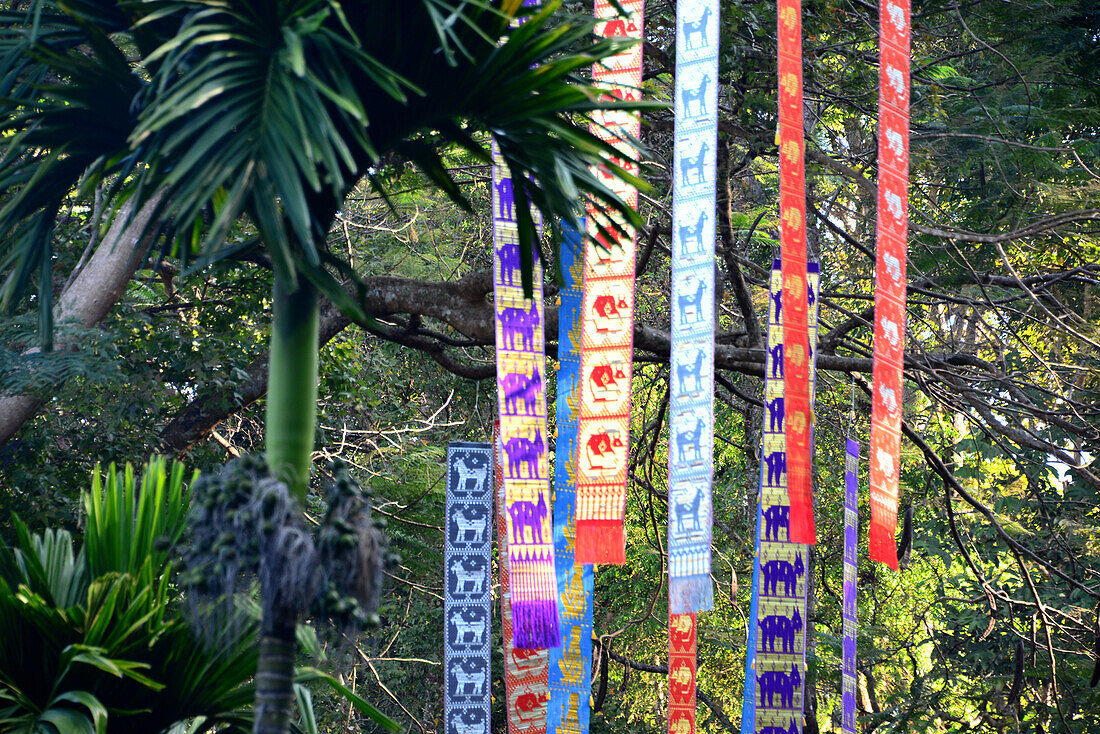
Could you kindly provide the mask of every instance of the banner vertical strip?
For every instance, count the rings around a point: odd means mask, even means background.
[[[582,256],[583,234],[563,223],[563,241],[560,248],[561,268],[564,280],[559,296],[558,324],[557,425],[555,460],[554,535],[561,647],[551,648],[549,676],[550,701],[547,714],[548,730],[561,734],[587,734],[589,728],[593,622],[592,615],[593,565],[575,563],[576,512],[576,453],[579,400]]]
[[[504,456],[501,446],[499,421],[495,421],[493,438],[494,456],[494,492],[496,499],[500,591],[502,622],[502,634],[505,681],[506,715],[509,734],[543,734],[546,730],[546,709],[549,654],[547,650],[518,649],[514,646],[507,521],[504,475]],[[488,734],[480,731],[470,734]]]
[[[672,262],[670,439],[669,454],[669,602],[671,614],[697,613],[713,609],[713,586],[711,578],[712,501],[715,289],[715,224],[719,3],[715,0],[678,0],[676,60]]]
[[[447,732],[461,733],[490,730],[490,671],[490,631],[491,609],[490,583],[493,491],[489,478],[492,466],[491,446],[486,443],[450,443],[447,452],[445,571],[444,619],[445,725]]]
[[[846,440],[844,529],[843,598],[842,624],[843,654],[842,681],[842,730],[847,734],[856,734],[856,699],[857,681],[856,674],[857,604],[858,494],[859,443],[850,438]]]
[[[792,539],[799,543],[814,544],[816,540],[810,471],[812,413],[810,409],[809,366],[812,356],[809,351],[806,270],[805,188],[801,35],[801,0],[778,0],[779,145],[780,163],[781,254],[783,278],[782,309],[783,313],[784,371],[786,413],[789,419],[785,423],[790,503],[790,531]]]
[[[584,259],[581,363],[582,393],[578,431],[577,513],[576,560],[580,563],[625,563],[624,520],[629,444],[636,232],[624,219],[589,205]],[[637,44],[593,67],[593,78],[604,93],[626,100],[641,99],[643,0],[620,0],[619,4],[627,13],[622,16],[610,0],[595,0],[596,34],[636,39]],[[593,113],[593,132],[623,152],[623,158],[614,162],[633,174],[639,173],[632,141],[640,136],[640,116],[636,112],[598,111]],[[629,206],[637,207],[637,190],[602,168],[597,173]],[[611,375],[613,379],[605,382],[601,375]]]
[[[761,507],[758,522],[758,571],[754,568],[755,615],[749,619],[755,627],[751,634],[753,662],[746,665],[746,686],[753,690],[751,730],[743,716],[742,729],[759,733],[767,731],[801,732],[803,724],[803,685],[805,673],[805,623],[808,586],[808,546],[794,541],[791,526],[793,516],[787,489],[789,468],[784,428],[787,421],[784,369],[785,274],[779,260],[772,268],[769,310],[768,350],[765,368],[765,418],[762,432]],[[808,346],[816,344],[819,267],[815,262],[807,265],[808,290],[806,295],[809,336]],[[812,392],[815,372],[811,359],[809,374]]]
[[[875,283],[875,322],[873,344],[873,391],[870,442],[870,501],[869,558],[898,570],[895,534],[897,518],[905,336],[908,205],[910,56],[910,0],[883,0],[880,4],[880,73],[878,171],[877,240]]]
[[[683,614],[669,613],[669,709],[668,730],[669,734],[694,734],[696,727],[696,683],[697,663],[696,659],[697,615],[693,613]]]
[[[521,279],[521,255],[515,208],[514,186],[523,184],[513,180],[495,145],[493,155],[494,259],[494,299],[496,319],[497,398],[501,427],[501,443],[505,458],[505,486],[512,581],[512,607],[516,647],[531,649],[547,648],[559,643],[553,539],[553,524],[548,485],[549,471],[546,419],[544,313],[542,291],[542,272],[537,252],[533,254],[533,297],[525,299]]]

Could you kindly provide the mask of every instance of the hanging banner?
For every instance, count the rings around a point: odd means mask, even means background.
[[[717,0],[679,0],[677,6],[677,32],[673,206],[671,342],[671,374],[669,472],[669,606],[671,614],[696,613],[713,609],[713,585],[710,577],[712,508],[711,503],[713,452],[713,381],[715,305],[714,272],[717,118],[717,44],[719,9]]]
[[[576,563],[574,557],[576,530],[576,491],[575,478],[577,433],[580,393],[581,270],[583,238],[581,233],[566,224],[563,228],[563,242],[560,249],[561,266],[564,282],[559,295],[558,325],[557,426],[555,461],[554,535],[561,645],[550,650],[549,684],[550,698],[547,715],[548,729],[559,734],[587,734],[589,725],[593,626],[592,611],[593,565]]]
[[[816,544],[810,471],[811,437],[813,415],[810,409],[809,373],[812,356],[809,351],[807,315],[804,142],[803,123],[801,1],[797,0],[778,0],[779,133],[780,167],[781,254],[783,277],[783,341],[787,348],[784,357],[785,410],[789,419],[785,423],[787,466],[790,501],[790,535],[796,543]]]
[[[686,614],[677,614],[669,613],[669,711],[668,728],[669,734],[694,734],[696,719],[696,639],[697,617],[694,613]]]
[[[909,148],[910,32],[910,0],[883,0],[880,4],[880,76],[878,172],[877,239],[875,286],[875,321],[873,347],[873,393],[870,439],[870,501],[869,554],[871,559],[898,570],[895,534],[897,520],[903,366],[905,341],[908,183]]]
[[[771,271],[768,338],[765,372],[765,412],[755,555],[746,662],[746,682],[741,734],[799,734],[803,725],[802,687],[805,671],[805,625],[808,582],[807,571],[808,547],[792,540],[791,523],[793,515],[788,500],[787,484],[789,468],[784,426],[787,421],[785,400],[784,319],[787,313],[783,289],[785,278],[780,261],[776,260]],[[817,291],[819,284],[819,265],[809,262],[807,269],[809,346],[815,345],[817,336]],[[811,394],[816,380],[812,356],[809,373]]]
[[[493,494],[489,478],[492,465],[491,445],[478,443],[450,443],[447,454],[445,569],[446,573],[444,612],[446,627],[444,638],[445,702],[445,727],[448,734],[484,734],[490,730],[490,626],[491,612],[490,579]]]
[[[629,418],[632,365],[634,283],[636,233],[625,221],[589,206],[584,258],[581,360],[581,400],[578,431],[577,511],[576,562],[624,564],[625,556],[624,518],[629,447]],[[593,77],[604,93],[626,100],[640,100],[642,57],[643,0],[620,0],[625,17],[607,0],[596,0],[597,35],[636,38],[637,44],[593,67]],[[637,175],[636,152],[631,142],[640,136],[640,116],[630,112],[595,112],[592,132],[624,152],[616,164]],[[604,170],[597,172],[625,203],[637,207],[637,190]]]
[[[503,655],[505,666],[505,692],[508,729],[509,734],[545,734],[547,727],[546,705],[548,698],[548,666],[549,654],[547,650],[518,649],[514,646],[512,609],[510,593],[509,557],[504,476],[505,457],[501,449],[499,420],[494,425],[494,493],[496,498],[500,588],[502,621]]]
[[[846,442],[843,589],[842,633],[843,637],[842,700],[842,730],[848,734],[856,734],[856,692],[857,688],[856,667],[858,513],[858,488],[859,446],[857,442],[849,438]]]
[[[501,429],[501,443],[505,458],[505,485],[512,585],[512,611],[515,624],[515,646],[527,649],[547,648],[559,643],[553,544],[553,527],[548,486],[549,472],[544,380],[545,364],[542,288],[542,272],[537,252],[534,256],[533,298],[523,297],[520,247],[515,215],[514,182],[494,145],[493,157],[494,203],[494,289],[496,326],[497,395]]]

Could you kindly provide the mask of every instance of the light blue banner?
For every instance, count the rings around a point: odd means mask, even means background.
[[[715,0],[678,0],[677,21],[673,193],[671,341],[670,373],[671,377],[669,471],[669,606],[672,614],[698,613],[714,608],[711,572],[714,361],[716,178],[719,3]]]

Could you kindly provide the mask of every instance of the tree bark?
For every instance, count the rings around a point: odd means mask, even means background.
[[[54,323],[69,321],[88,328],[101,322],[123,293],[127,284],[143,261],[152,239],[150,223],[160,199],[158,195],[151,198],[137,213],[132,215],[132,203],[125,204],[115,218],[101,243],[79,273],[75,275],[60,296],[54,310]],[[0,396],[0,445],[6,443],[40,408],[45,401],[34,396]],[[58,349],[75,348],[79,345],[60,342],[54,346]]]

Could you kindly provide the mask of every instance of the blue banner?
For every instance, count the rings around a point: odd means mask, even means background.
[[[456,442],[448,445],[447,460],[446,510],[444,625],[445,721],[446,734],[486,734],[490,729],[490,624],[491,606],[490,583],[492,525],[492,452],[489,444]]]
[[[582,293],[582,235],[576,230],[564,224],[560,258],[564,284],[559,294],[558,326],[557,431],[555,463],[554,536],[561,646],[551,648],[549,672],[550,698],[547,715],[547,731],[563,734],[585,734],[588,730],[592,656],[592,614],[593,566],[574,563],[576,527],[576,451],[580,393],[580,354]]]

